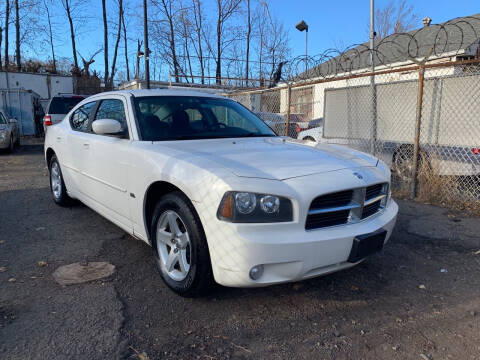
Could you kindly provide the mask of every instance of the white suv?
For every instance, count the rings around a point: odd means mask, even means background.
[[[171,90],[138,90],[105,93],[89,97],[80,103],[58,125],[50,127],[45,140],[45,154],[50,173],[50,183],[54,202],[66,206],[72,198],[78,199],[135,237],[151,245],[160,274],[167,285],[182,296],[193,296],[202,293],[213,280],[222,285],[238,287],[254,287],[304,279],[351,267],[382,248],[392,233],[398,209],[389,192],[390,170],[383,163],[369,155],[339,146],[321,145],[277,136],[254,114],[233,100],[211,94]]]

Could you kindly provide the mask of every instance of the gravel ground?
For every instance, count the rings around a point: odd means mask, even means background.
[[[149,246],[133,238],[85,206],[79,205],[67,209],[58,207],[51,200],[41,144],[34,140],[23,140],[24,145],[12,155],[0,154],[0,359],[148,359],[279,359],[480,359],[480,220],[444,209],[400,200],[400,215],[396,229],[386,249],[353,269],[304,282],[257,289],[216,288],[210,296],[202,299],[186,299],[176,296],[163,285],[156,271]],[[84,284],[62,287],[53,280],[52,274],[59,266],[80,261],[108,261],[117,267],[111,278]],[[38,261],[45,261],[47,266],[39,266]]]

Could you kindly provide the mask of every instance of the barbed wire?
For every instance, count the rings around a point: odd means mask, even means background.
[[[373,51],[374,60],[376,68],[392,68],[398,65],[404,65],[410,63],[414,63],[412,59],[424,58],[431,51],[430,60],[461,55],[474,56],[480,56],[480,14],[453,19],[441,24],[431,24],[410,32],[396,33],[380,39],[376,39]],[[342,51],[335,49],[328,49],[322,53],[314,56],[298,56],[285,62],[282,70],[281,81],[300,81],[349,75],[354,73],[371,72],[371,60],[372,52],[368,43],[351,45]]]

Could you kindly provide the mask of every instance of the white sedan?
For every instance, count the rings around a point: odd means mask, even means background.
[[[390,194],[390,170],[381,162],[369,155],[342,147],[318,144],[276,136],[259,118],[237,102],[220,96],[189,91],[161,90],[136,90],[104,93],[87,98],[74,107],[62,122],[49,128],[45,142],[45,155],[49,170],[53,200],[60,205],[69,205],[72,199],[78,199],[135,237],[151,245],[161,277],[170,288],[184,296],[194,296],[203,293],[215,281],[221,285],[237,287],[253,287],[306,279],[354,266],[370,255],[382,249],[393,231],[398,209]]]

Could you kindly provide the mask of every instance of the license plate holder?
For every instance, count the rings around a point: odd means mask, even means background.
[[[353,241],[352,248],[347,262],[355,263],[369,256],[382,250],[387,233],[387,231],[383,229],[380,229],[372,233],[360,235],[355,237]]]

